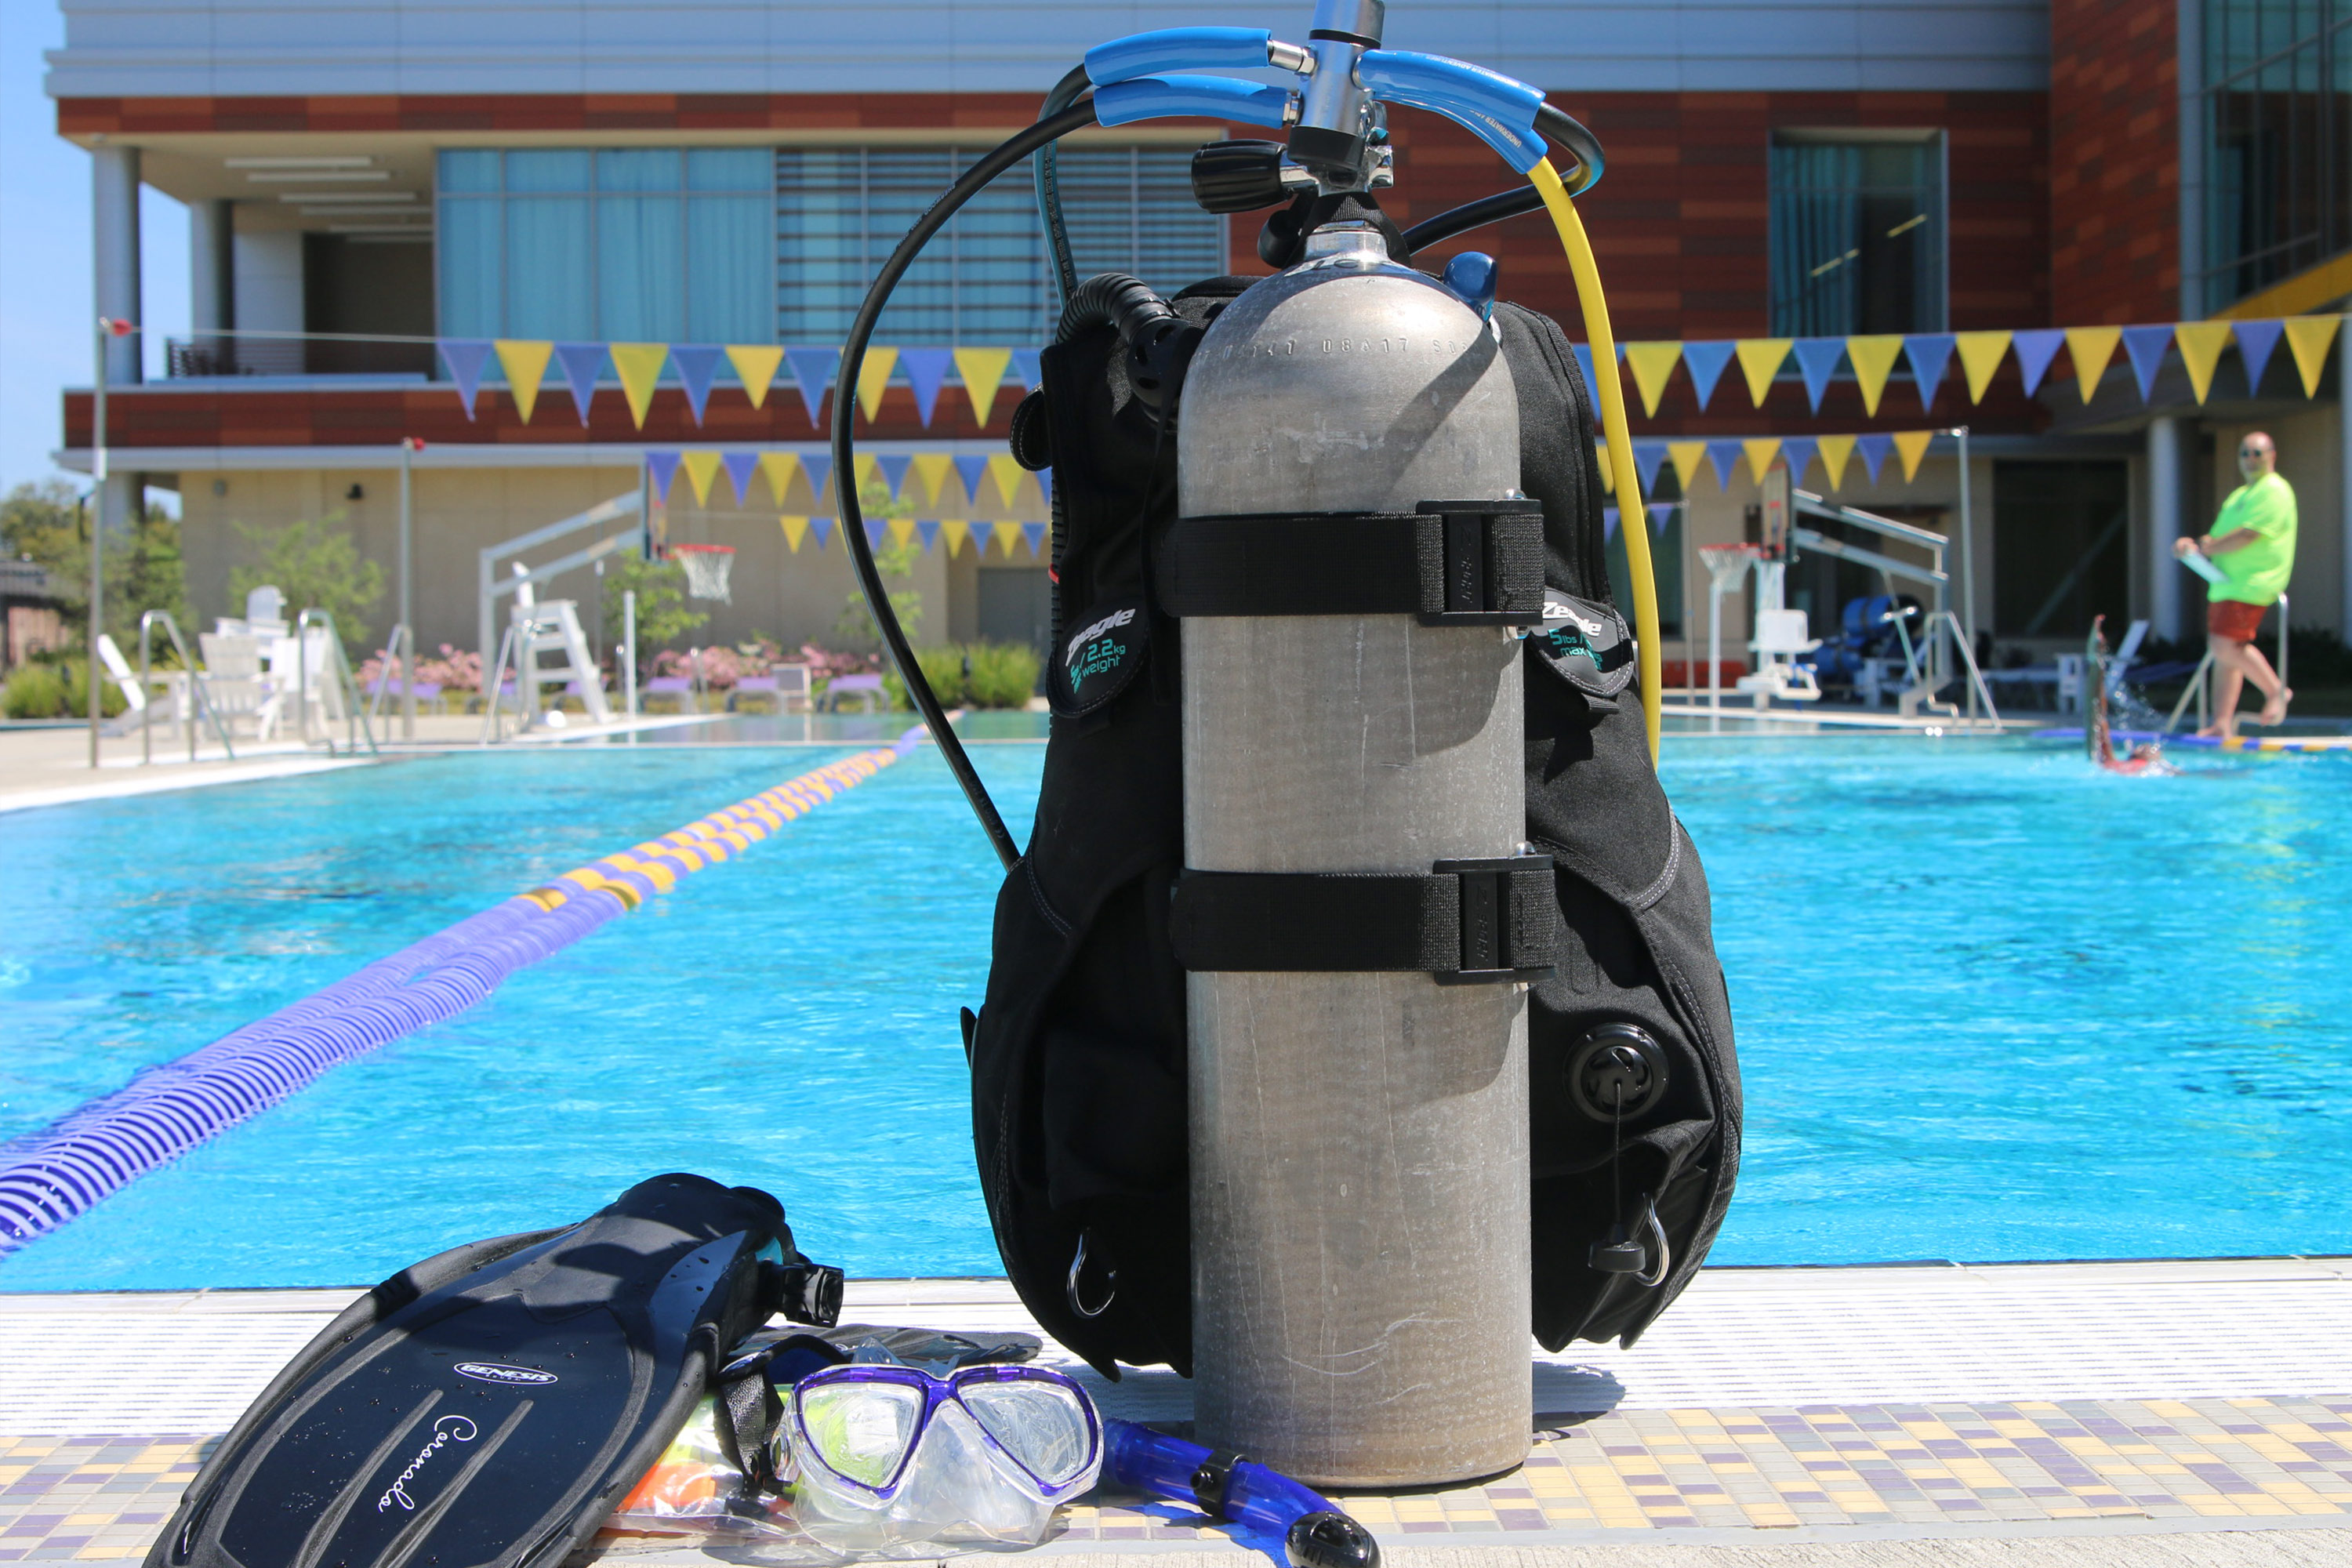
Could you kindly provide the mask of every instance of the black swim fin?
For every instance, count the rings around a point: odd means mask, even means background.
[[[766,1193],[675,1173],[643,1182],[580,1226],[475,1243],[423,1261],[383,1283],[340,1316],[296,1357],[217,1447],[146,1560],[146,1568],[552,1568],[584,1542],[677,1434],[727,1350],[781,1308],[795,1319],[828,1326],[838,1313],[841,1276],[798,1255],[781,1205]]]

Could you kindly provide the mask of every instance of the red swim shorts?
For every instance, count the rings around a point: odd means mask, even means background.
[[[2211,600],[2208,607],[2208,628],[2210,635],[2242,643],[2253,641],[2268,606],[2234,600]]]

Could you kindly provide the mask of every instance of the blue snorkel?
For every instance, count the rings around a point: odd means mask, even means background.
[[[1371,1532],[1311,1488],[1262,1465],[1124,1420],[1106,1419],[1103,1477],[1108,1481],[1164,1500],[1193,1504],[1213,1517],[1283,1537],[1290,1568],[1378,1568],[1381,1556]]]
[[[880,312],[919,253],[967,201],[1032,154],[1059,299],[1067,304],[1079,289],[1056,185],[1054,148],[1061,137],[1089,127],[1117,127],[1156,119],[1207,118],[1287,132],[1284,178],[1330,195],[1388,184],[1386,105],[1400,104],[1436,113],[1470,131],[1532,184],[1438,215],[1404,237],[1408,247],[1434,243],[1480,225],[1552,205],[1573,258],[1582,237],[1565,204],[1598,182],[1603,167],[1598,141],[1533,87],[1463,60],[1380,47],[1381,0],[1318,0],[1308,45],[1279,41],[1265,28],[1183,27],[1151,30],[1098,45],[1046,96],[1038,120],[974,163],[915,224],[879,270],[845,338],[836,386],[856,387]],[[874,561],[854,479],[838,491],[839,521],[861,587],[907,689],[1006,869],[1022,855],[916,660]],[[831,420],[835,475],[855,476],[855,400],[835,392]],[[1627,454],[1618,484],[1637,494],[1613,377],[1601,389],[1612,453]],[[1658,647],[1654,603],[1643,614],[1639,644],[1647,660]],[[1646,539],[1633,540],[1638,600],[1648,597]],[[1291,79],[1272,83],[1203,73],[1271,70]],[[1548,160],[1556,146],[1571,163],[1565,184]],[[1579,271],[1579,285],[1591,310],[1597,291]],[[1655,691],[1657,672],[1645,670],[1645,690]]]

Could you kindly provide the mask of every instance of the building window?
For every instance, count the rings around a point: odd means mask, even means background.
[[[1944,151],[1941,135],[1935,132],[1857,133],[1783,131],[1770,149],[1771,332],[1778,336],[1806,337],[1942,331],[1946,324]]]
[[[776,154],[777,338],[787,342],[830,342],[843,338],[872,278],[918,216],[985,148],[780,148]],[[877,330],[877,342],[907,343],[1034,344],[1047,341],[1054,321],[1044,242],[1030,182],[1016,172],[983,191],[959,213],[899,285]],[[1061,153],[1060,183],[1078,273],[1126,272],[1166,292],[1226,270],[1224,221],[1193,203],[1189,178],[1190,148],[1080,147]]]
[[[2352,107],[2352,0],[2307,0],[2290,5],[2275,0],[2206,0],[2204,10],[2204,110],[2207,143],[2207,267],[2202,279],[2206,309],[2213,311],[2302,271],[2352,246],[2352,195],[2345,187],[2352,166],[2346,116]]]
[[[775,279],[772,259],[774,161],[767,148],[443,151],[438,163],[438,321],[444,336],[633,342],[765,342],[774,321]]]

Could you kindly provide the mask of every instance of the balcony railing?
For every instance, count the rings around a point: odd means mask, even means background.
[[[428,338],[255,331],[203,332],[165,341],[166,375],[172,379],[259,376],[435,376],[435,342]]]

